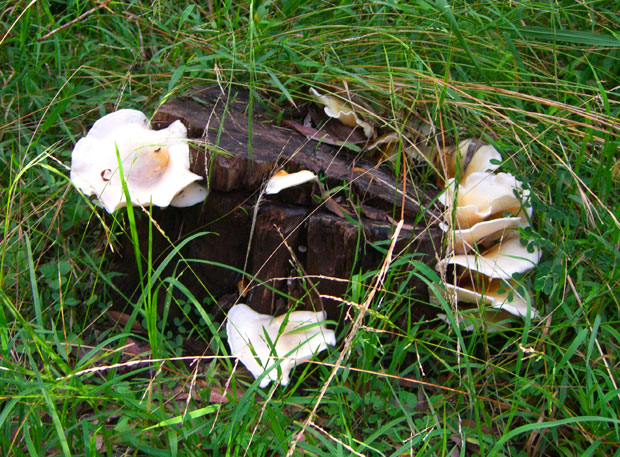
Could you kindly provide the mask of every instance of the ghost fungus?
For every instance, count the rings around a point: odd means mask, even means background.
[[[477,172],[493,171],[497,169],[502,160],[502,156],[492,145],[484,144],[474,139],[467,139],[462,141],[456,146],[451,147],[444,153],[437,155],[436,159],[438,167],[443,171],[446,180],[453,178],[459,174],[461,179],[464,180],[471,174]],[[456,173],[460,168],[461,173]]]
[[[94,195],[101,206],[111,213],[127,204],[122,184],[124,178],[132,205],[146,205],[151,204],[163,207],[168,206],[181,191],[202,177],[189,171],[189,147],[187,143],[187,130],[180,121],[175,121],[165,129],[155,131],[150,129],[148,120],[144,114],[136,110],[124,109],[107,115],[96,122],[85,137],[78,141],[72,153],[71,170],[71,180],[86,196]],[[179,201],[188,202],[193,199],[179,197]],[[122,169],[122,176],[119,166],[119,158]],[[192,196],[197,196],[195,187]]]
[[[526,246],[521,245],[519,238],[512,238],[503,240],[485,252],[478,254],[462,254],[456,255],[443,259],[439,262],[438,267],[445,267],[448,265],[458,265],[473,271],[476,271],[492,278],[509,279],[516,273],[522,273],[534,267],[540,260],[541,255],[539,250],[534,247],[531,250]]]
[[[453,303],[487,305],[495,309],[459,309],[455,315],[459,324],[466,322],[460,329],[473,330],[476,320],[488,329],[500,330],[504,327],[496,325],[496,320],[508,313],[522,317],[528,315],[528,303],[516,290],[512,276],[517,273],[522,273],[532,268],[539,262],[542,253],[536,248],[529,249],[520,243],[518,228],[528,226],[532,211],[529,199],[529,193],[515,177],[507,173],[494,173],[502,159],[498,151],[490,145],[484,145],[475,140],[465,140],[450,151],[437,157],[447,183],[445,190],[439,199],[446,207],[446,221],[439,225],[447,234],[449,256],[439,261],[437,269],[445,273],[449,265],[456,265],[453,284],[444,284],[445,295]],[[540,317],[533,305],[529,311],[532,318]],[[437,297],[431,297],[432,301],[437,302]]]
[[[528,225],[523,217],[516,217],[506,217],[482,221],[477,223],[469,228],[452,230],[450,225],[445,223],[440,223],[440,228],[448,234],[450,245],[456,253],[461,254],[477,249],[484,245],[488,245],[489,243],[502,237],[508,230]]]
[[[323,110],[327,116],[337,119],[345,125],[352,128],[359,127],[363,129],[366,138],[372,138],[375,134],[373,125],[368,122],[361,119],[349,103],[339,98],[329,95],[322,95],[315,89],[311,87],[309,91],[316,103],[324,106]]]
[[[303,184],[312,181],[316,181],[318,178],[314,173],[308,170],[304,170],[294,173],[290,173],[290,174],[283,170],[280,170],[274,174],[267,183],[265,190],[266,195],[276,194],[285,189]]]
[[[472,332],[477,328],[485,328],[488,333],[500,332],[506,330],[510,327],[509,323],[512,319],[511,314],[503,310],[493,310],[487,309],[483,311],[476,308],[465,308],[454,313],[455,320],[461,331]],[[441,313],[436,316],[441,320],[449,324],[450,322],[446,314]]]
[[[469,281],[459,281],[458,285],[454,284],[444,284],[449,299],[459,302],[474,304],[484,304],[493,308],[504,310],[514,315],[523,317],[528,314],[528,306],[526,298],[521,295],[517,290],[515,281],[509,280],[492,279],[483,275],[477,275],[476,285]],[[531,309],[531,318],[539,318],[538,311],[532,306]],[[431,297],[432,301],[436,301],[435,297]]]
[[[514,215],[519,215],[524,207],[528,215],[531,215],[531,208],[528,207],[529,191],[522,189],[522,185],[512,174],[504,173],[474,172],[458,185],[457,191],[455,179],[450,180],[444,192],[438,199],[448,208],[448,217],[452,217],[452,211],[454,211],[454,222],[456,230],[469,228],[482,221],[498,217],[506,213]]]
[[[260,387],[265,387],[272,381],[278,381],[283,385],[288,385],[290,372],[295,365],[309,361],[313,355],[327,348],[327,345],[336,345],[335,332],[326,328],[324,321],[326,316],[324,312],[295,311],[276,317],[258,313],[245,304],[237,304],[230,309],[226,326],[227,338],[233,356],[237,357],[252,374],[256,378],[267,372],[260,383]],[[280,360],[279,370],[275,365]]]

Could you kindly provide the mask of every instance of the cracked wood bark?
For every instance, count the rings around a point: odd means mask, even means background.
[[[401,185],[375,164],[356,157],[348,151],[310,141],[293,131],[276,126],[266,115],[254,113],[251,131],[251,155],[249,149],[250,126],[246,112],[247,102],[242,91],[224,95],[218,88],[197,88],[189,95],[171,100],[162,105],[153,120],[155,129],[163,128],[178,118],[186,125],[191,143],[190,163],[192,171],[203,176],[211,191],[204,203],[190,208],[153,209],[151,213],[165,234],[175,244],[193,233],[206,232],[179,251],[184,258],[200,260],[186,264],[175,260],[166,268],[166,274],[176,276],[198,298],[211,295],[222,307],[211,310],[217,315],[228,307],[225,303],[236,299],[235,293],[244,265],[256,200],[261,186],[272,173],[281,168],[291,172],[307,169],[320,173],[326,189],[342,189],[331,196],[357,215],[350,219],[332,214],[316,197],[319,193],[318,186],[310,184],[283,191],[277,195],[263,197],[257,216],[246,272],[258,280],[250,282],[248,296],[240,299],[259,312],[273,314],[284,313],[292,303],[308,309],[324,307],[331,319],[338,320],[346,309],[339,301],[319,297],[325,295],[341,297],[348,293],[350,274],[373,270],[381,264],[384,250],[393,230],[392,218],[397,218],[403,204],[406,223],[410,225],[429,203],[432,195],[425,194],[412,183],[407,183],[407,193],[403,199]],[[418,226],[403,230],[395,252],[404,255],[415,253],[422,262],[433,264],[440,241],[440,233],[434,221],[437,216],[423,213]],[[401,275],[416,304],[415,315],[422,315],[427,294],[425,284],[413,274]],[[128,274],[119,285],[125,292],[136,285],[136,272],[131,270],[132,261],[124,260],[118,268]],[[171,249],[170,242],[156,232],[153,243],[153,254],[161,260]],[[126,259],[132,258],[132,247],[125,245],[122,252]],[[139,228],[146,235],[147,221],[145,216]]]

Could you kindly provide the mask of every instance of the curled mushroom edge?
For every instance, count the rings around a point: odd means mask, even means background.
[[[446,206],[446,216],[450,221],[454,218],[454,225],[460,229],[469,228],[478,223],[490,219],[500,217],[505,214],[519,215],[524,212],[531,217],[532,211],[530,203],[530,191],[523,188],[522,183],[509,173],[474,172],[458,184],[455,178],[450,179],[444,191],[438,198],[441,203]]]
[[[367,139],[373,138],[376,133],[372,124],[362,119],[356,112],[349,102],[335,96],[320,94],[315,88],[310,87],[309,92],[313,99],[316,103],[323,106],[324,113],[329,117],[337,119],[345,125],[352,128],[361,127]]]
[[[478,275],[477,280],[475,285],[470,281],[463,281],[464,284],[459,285],[457,280],[455,284],[445,283],[443,296],[451,303],[464,303],[476,305],[485,305],[498,310],[503,310],[515,316],[525,317],[529,314],[530,318],[535,319],[539,318],[539,314],[536,308],[530,303],[528,307],[527,295],[520,291],[517,280],[503,280],[490,278],[483,275]],[[431,295],[430,299],[432,303],[438,304],[439,302],[436,296]]]

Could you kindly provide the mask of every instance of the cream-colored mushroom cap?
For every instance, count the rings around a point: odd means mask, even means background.
[[[520,182],[512,174],[504,173],[474,172],[458,185],[458,192],[454,192],[456,183],[454,179],[450,180],[444,193],[440,195],[439,200],[448,207],[448,217],[452,218],[451,213],[455,205],[455,229],[464,229],[469,228],[481,221],[508,213],[516,216],[522,211],[523,203],[527,204],[529,196],[529,191],[523,190]],[[526,208],[526,212],[531,215],[531,208]]]
[[[460,310],[454,313],[456,323],[461,331],[472,332],[477,328],[484,328],[489,333],[505,331],[510,327],[505,324],[512,320],[511,314],[503,310],[492,310],[488,309],[483,312],[471,308]],[[441,313],[436,317],[450,325],[450,321],[446,315]]]
[[[459,167],[463,170],[460,176],[462,181],[471,174],[475,172],[494,171],[499,167],[502,160],[501,154],[491,145],[483,144],[476,140],[471,138],[460,141],[457,146],[448,149],[437,157],[438,165],[441,169],[445,169],[445,179],[454,178]]]
[[[132,205],[145,205],[168,206],[176,195],[189,185],[202,177],[189,171],[189,147],[187,143],[187,130],[180,121],[173,122],[168,128],[156,131],[150,129],[148,120],[144,114],[135,110],[123,109],[105,116],[96,122],[86,136],[78,141],[72,153],[71,170],[70,176],[73,183],[87,196],[93,195],[98,199],[98,203],[110,213],[127,204],[122,187],[121,175],[118,164],[117,151],[121,161],[123,175],[126,182]]]
[[[352,128],[358,127],[358,126],[362,128],[366,137],[371,138],[374,134],[374,128],[370,123],[363,120],[359,117],[351,105],[347,102],[334,96],[321,94],[315,89],[311,87],[309,91],[316,103],[323,105],[325,114],[330,117],[337,119],[345,125]]]
[[[503,240],[499,243],[480,255],[476,254],[464,255],[455,255],[441,260],[438,264],[438,268],[444,268],[448,265],[455,264],[483,274],[491,278],[508,279],[512,277],[515,273],[522,273],[534,267],[540,261],[541,253],[536,247],[530,252],[526,246],[522,246],[518,238]]]
[[[469,163],[463,173],[462,179],[465,179],[473,173],[478,172],[494,171],[499,167],[502,160],[502,157],[498,151],[491,145],[486,144],[479,147],[473,154]],[[459,144],[459,149],[462,155],[474,140],[470,139]]]
[[[507,217],[478,222],[470,228],[464,229],[451,230],[450,224],[440,223],[440,226],[443,231],[447,232],[451,243],[450,247],[458,254],[462,254],[475,249],[479,243],[487,242],[487,246],[491,242],[504,236],[506,231],[520,227],[527,226],[527,221],[523,218],[518,216],[516,217]]]
[[[265,377],[260,381],[260,388],[268,385],[270,381],[278,381],[283,385],[287,385],[290,379],[290,372],[295,365],[308,361],[315,354],[327,348],[327,345],[336,345],[335,331],[327,329],[324,323],[326,316],[324,312],[295,311],[276,317],[258,313],[245,304],[239,304],[232,307],[228,313],[226,329],[228,342],[233,356],[237,357],[252,374],[256,378],[267,372]],[[279,369],[274,366],[281,359]],[[288,322],[283,326],[286,318]]]
[[[290,173],[290,174],[283,170],[279,170],[268,180],[265,190],[265,194],[276,194],[285,189],[303,184],[312,181],[317,181],[318,177],[312,172],[308,170],[304,170],[294,173]]]
[[[445,284],[445,288],[448,294],[454,299],[459,302],[475,304],[479,305],[483,303],[497,309],[502,309],[514,315],[525,317],[528,313],[527,300],[517,292],[513,281],[507,280],[503,282],[499,279],[492,279],[488,278],[482,287],[478,288],[471,284],[460,286],[452,284]],[[532,306],[531,309],[531,318],[539,318],[538,311]]]

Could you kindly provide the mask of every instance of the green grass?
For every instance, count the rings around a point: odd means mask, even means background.
[[[114,220],[81,197],[68,180],[70,154],[76,140],[102,115],[121,106],[153,113],[159,104],[197,83],[249,88],[255,109],[262,107],[276,116],[307,95],[308,85],[351,91],[378,115],[375,121],[402,129],[418,118],[436,126],[438,143],[474,136],[494,144],[507,160],[501,167],[532,187],[535,220],[523,235],[544,249],[541,264],[523,279],[543,317],[539,322],[520,322],[502,334],[461,333],[438,321],[403,319],[417,303],[399,286],[409,273],[437,282],[435,274],[423,265],[408,272],[399,266],[414,259],[396,258],[351,344],[351,351],[325,391],[295,455],[395,455],[568,456],[612,455],[620,453],[619,362],[620,160],[620,8],[612,2],[446,2],[331,2],[305,1],[245,3],[112,1],[100,8],[92,1],[0,2],[0,184],[2,188],[0,267],[0,446],[2,455],[285,455],[317,402],[351,327],[339,326],[339,345],[317,363],[298,367],[289,387],[257,389],[232,374],[236,362],[228,358],[220,323],[210,321],[208,300],[189,296],[183,309],[200,312],[205,324],[181,320],[175,323],[210,343],[216,356],[180,361],[178,338],[154,311],[156,294],[173,301],[171,290],[183,288],[174,277],[161,282],[147,256],[142,269],[148,276],[131,317],[149,329],[144,333],[111,327],[105,317],[111,304],[111,279],[107,268],[118,232],[136,230],[130,211]],[[126,342],[149,343],[155,362],[127,365]],[[379,272],[365,272],[348,298],[362,304]],[[435,179],[424,164],[407,168],[413,179],[431,187]],[[210,393],[228,387],[232,393],[227,403],[210,403]],[[193,398],[174,397],[192,390]],[[131,360],[147,360],[147,353]]]

